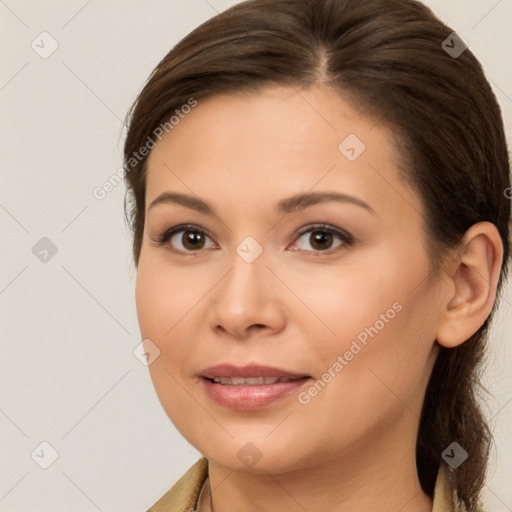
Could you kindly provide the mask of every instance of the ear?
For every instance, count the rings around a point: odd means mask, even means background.
[[[489,316],[496,297],[496,289],[500,273],[503,257],[503,244],[496,226],[488,222],[481,222],[471,226],[465,234],[456,260],[451,263],[447,275],[450,284],[447,288],[437,334],[437,340],[440,345],[449,348],[453,348],[461,344],[472,336],[482,325]]]

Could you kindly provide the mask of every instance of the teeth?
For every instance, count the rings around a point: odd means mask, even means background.
[[[235,384],[241,384],[245,383],[249,385],[260,385],[265,384],[265,378],[263,377],[260,377],[256,378],[244,378],[234,379],[233,382]]]
[[[265,385],[272,384],[280,382],[290,382],[292,379],[281,377],[283,378],[275,377],[254,377],[250,378],[234,377],[216,377],[212,380],[216,383],[219,383],[225,385]]]

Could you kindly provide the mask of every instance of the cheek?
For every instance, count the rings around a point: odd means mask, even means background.
[[[297,323],[308,339],[313,335],[316,340],[313,347],[317,355],[314,359],[319,359],[323,351],[342,351],[350,345],[350,341],[364,331],[368,327],[380,320],[380,316],[389,311],[388,315],[392,320],[396,313],[393,304],[404,299],[404,282],[407,278],[396,260],[385,261],[387,254],[383,251],[368,250],[353,254],[335,264],[321,265],[294,265],[279,267],[278,272],[283,282],[290,283],[294,296],[283,288],[282,296],[290,308],[290,323]]]
[[[184,391],[183,384],[179,372],[182,368],[182,362],[187,360],[186,349],[190,345],[186,343],[173,342],[177,329],[171,330],[166,337],[165,333],[180,319],[177,314],[172,313],[177,305],[175,294],[170,293],[161,286],[155,286],[155,281],[146,276],[144,270],[137,280],[136,302],[138,319],[142,338],[151,340],[160,350],[158,357],[149,365],[148,370],[157,396],[164,411],[175,426],[190,443],[194,440],[187,437],[189,432],[194,432],[194,426],[189,423],[189,415],[182,412],[191,410],[195,405],[191,402],[189,393]]]
[[[427,291],[428,261],[421,252],[415,259],[409,252],[410,258],[408,266],[397,258],[387,260],[380,265],[359,262],[361,266],[357,272],[356,265],[348,271],[346,267],[337,274],[330,269],[325,271],[325,275],[315,274],[316,286],[307,293],[305,287],[301,289],[306,302],[313,305],[322,322],[317,320],[316,330],[325,334],[317,337],[313,346],[309,346],[311,360],[315,361],[316,377],[322,381],[302,398],[317,403],[310,409],[323,408],[327,419],[329,407],[335,406],[352,413],[350,421],[360,422],[371,413],[373,418],[389,416],[389,409],[395,409],[395,414],[408,403],[419,414],[423,389],[431,372],[430,357],[435,340],[437,313],[435,298]]]
[[[185,317],[195,303],[207,292],[209,284],[203,280],[197,279],[191,279],[190,272],[173,268],[161,261],[161,258],[141,256],[137,274],[135,291],[137,314],[142,336],[150,338],[167,339],[171,336],[174,329]]]
[[[320,376],[321,381],[331,380],[318,394],[317,403],[311,410],[323,411],[322,417],[329,418],[329,410],[334,406],[340,410],[351,412],[345,419],[347,428],[362,432],[379,428],[394,421],[404,413],[419,417],[424,393],[432,368],[433,361],[431,357],[435,340],[436,313],[434,308],[428,307],[426,295],[391,294],[379,305],[378,301],[365,314],[352,310],[353,316],[347,315],[347,321],[338,320],[338,336],[336,346],[324,347],[322,358],[325,365]],[[331,378],[328,373],[334,373],[337,377]],[[392,302],[398,296],[400,300]],[[369,320],[362,320],[365,315]],[[342,329],[347,324],[347,331]]]
[[[193,341],[201,337],[194,331],[201,329],[201,324],[195,321],[193,308],[213,285],[203,279],[191,279],[190,272],[184,272],[158,261],[158,258],[149,258],[141,254],[137,274],[135,291],[137,315],[142,339],[149,339],[159,348],[160,354],[149,366],[150,374],[159,399],[173,422],[179,422],[179,411],[188,411],[191,405],[189,393],[184,391],[183,385],[184,375],[190,375],[191,364],[198,359],[197,354],[201,347]]]

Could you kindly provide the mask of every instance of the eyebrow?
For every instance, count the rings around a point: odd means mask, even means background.
[[[276,213],[285,214],[300,211],[314,205],[333,201],[351,204],[358,206],[373,214],[376,214],[375,210],[368,204],[360,199],[346,194],[334,192],[311,192],[307,193],[300,193],[279,201],[275,208]],[[157,205],[162,204],[178,204],[210,216],[218,216],[214,208],[208,203],[201,199],[190,195],[174,192],[166,191],[161,194],[151,202],[148,211]]]

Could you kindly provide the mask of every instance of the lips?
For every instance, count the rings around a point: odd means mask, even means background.
[[[201,377],[212,380],[216,378],[242,378],[246,379],[253,378],[271,378],[295,380],[309,376],[302,373],[293,373],[286,370],[274,367],[253,364],[240,367],[229,364],[221,364],[210,367],[204,370],[200,373]]]
[[[296,373],[273,367],[257,365],[249,365],[241,367],[228,364],[222,364],[205,369],[200,374],[208,396],[220,405],[230,408],[243,410],[260,409],[268,406],[278,400],[286,397],[303,386],[312,377],[301,373]]]
[[[290,382],[295,379],[291,379],[283,377],[246,377],[248,378],[240,377],[217,377],[213,378],[213,383],[219,383],[225,385],[261,385],[274,384],[278,382]]]

